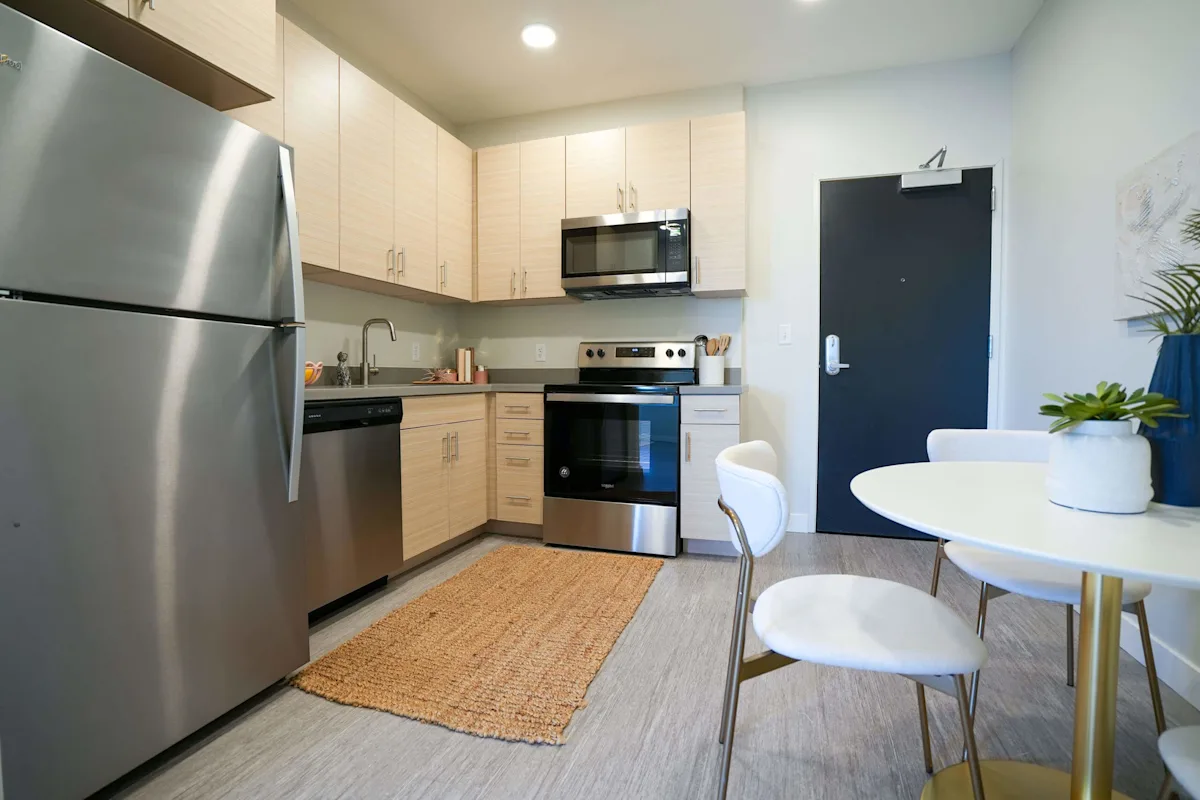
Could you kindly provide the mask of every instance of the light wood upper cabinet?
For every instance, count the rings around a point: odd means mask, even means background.
[[[129,0],[128,16],[140,25],[246,83],[269,94],[273,94],[276,80],[275,27],[275,0],[156,0],[153,7],[145,0]]]
[[[627,207],[625,184],[626,177],[625,128],[566,136],[566,217],[571,218],[623,213]]]
[[[527,298],[561,297],[565,295],[561,285],[561,256],[562,248],[561,221],[566,215],[565,180],[565,137],[555,137],[520,143],[520,272],[518,276],[519,296]]]
[[[438,291],[437,238],[437,172],[438,130],[436,124],[398,98],[394,98],[395,118],[395,209],[396,283],[433,293]]]
[[[401,492],[403,557],[407,560],[448,540],[449,527],[449,506],[447,502],[447,493],[449,489],[449,445],[451,425],[440,425],[401,430]]]
[[[744,111],[696,119],[691,121],[691,250],[693,257],[693,292],[698,295],[712,294],[725,295],[743,294],[746,287],[746,132]]]
[[[129,7],[131,0],[94,0],[101,5],[109,8],[124,16],[129,16]]]
[[[340,66],[340,270],[383,281],[391,281],[394,264],[394,107],[391,93],[342,59]]]
[[[487,498],[487,423],[483,418],[450,426],[452,430],[448,501],[449,505],[449,539],[486,523],[488,519]]]
[[[626,128],[626,159],[627,201],[626,208],[628,212],[686,208],[690,205],[691,160],[690,147],[690,120],[683,119]]]
[[[271,83],[273,99],[263,102],[237,108],[226,112],[229,116],[281,141],[284,141],[284,111],[283,82],[285,41],[284,36],[285,21],[283,17],[277,14],[275,19],[276,23],[275,70]]]
[[[340,205],[339,132],[339,57],[288,20],[284,20],[283,119],[283,139],[293,148],[296,166],[295,180],[298,216],[300,220],[299,238],[302,261],[332,270],[339,269],[339,209]]]
[[[472,213],[474,154],[470,148],[439,127],[438,132],[437,172],[437,262],[441,271],[440,288],[442,293],[465,300],[471,300],[473,292]]]
[[[523,223],[522,194],[524,179],[521,161],[524,145],[512,144],[482,149],[476,153],[477,226],[477,257],[478,301],[510,300],[520,294],[518,283],[522,262]]]

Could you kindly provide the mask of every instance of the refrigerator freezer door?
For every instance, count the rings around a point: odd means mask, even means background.
[[[21,66],[0,68],[0,288],[254,320],[276,320],[286,316],[288,241],[278,142],[0,4],[0,52]]]
[[[5,800],[84,797],[288,674],[308,658],[303,529],[297,504],[288,504],[288,418],[296,332],[287,329],[0,299],[0,465],[0,752]]]

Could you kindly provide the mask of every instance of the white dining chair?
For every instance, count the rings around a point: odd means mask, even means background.
[[[1159,743],[1160,754],[1168,770],[1168,774],[1159,796],[1159,800],[1166,800],[1173,795],[1173,782],[1181,787],[1194,798],[1200,798],[1200,725],[1173,729],[1160,736]]]
[[[773,550],[783,539],[789,512],[785,489],[776,477],[777,457],[768,443],[759,441],[733,446],[719,453],[716,463],[720,491],[719,506],[730,520],[731,539],[741,556],[719,742],[723,743],[718,798],[727,797],[740,684],[798,661],[901,675],[957,698],[974,799],[983,800],[984,792],[968,708],[967,675],[978,672],[987,659],[986,647],[961,618],[931,595],[916,588],[876,578],[836,574],[793,577],[770,585],[754,601],[751,591],[755,560]],[[766,651],[744,658],[748,616]],[[928,736],[922,740],[926,772],[934,771]],[[918,710],[923,730],[927,729],[927,713],[922,690]]]
[[[1067,684],[1074,687],[1074,605],[1081,603],[1082,575],[1080,571],[995,552],[961,543],[938,540],[934,563],[930,595],[937,595],[942,560],[949,560],[970,576],[981,582],[976,631],[981,640],[985,634],[989,601],[1010,594],[1063,604],[1066,610]],[[927,439],[928,458],[934,461],[1047,462],[1052,434],[1038,431],[1015,431],[964,429],[932,430]],[[1125,610],[1133,612],[1138,620],[1157,731],[1161,735],[1165,729],[1165,720],[1144,601],[1152,589],[1148,582],[1125,580],[1122,599]],[[980,677],[978,671],[971,680],[969,711],[973,720],[978,700]],[[922,736],[928,737],[927,726],[923,724]]]

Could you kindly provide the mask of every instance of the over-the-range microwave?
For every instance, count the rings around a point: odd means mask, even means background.
[[[689,239],[690,211],[682,208],[562,220],[562,287],[567,294],[586,299],[679,295],[691,294],[691,265]]]

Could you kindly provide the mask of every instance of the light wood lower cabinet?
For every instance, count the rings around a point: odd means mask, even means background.
[[[488,519],[488,475],[487,471],[488,443],[485,396],[479,394],[440,398],[432,397],[407,399],[401,433],[402,506],[404,559],[408,560],[486,523]]]
[[[542,447],[498,444],[496,448],[496,484],[497,506],[496,519],[503,521],[541,525],[543,521],[544,452]]]
[[[486,462],[487,458],[487,426],[485,420],[479,419],[450,425],[451,447],[448,500],[449,506],[449,525],[448,538],[453,538],[486,523],[488,519]]]
[[[441,425],[401,430],[402,532],[403,556],[407,560],[448,540],[449,522],[449,462],[448,457],[450,426]]]
[[[681,408],[680,471],[680,538],[730,542],[728,520],[715,504],[720,493],[715,465],[716,456],[726,448],[739,443],[741,439],[740,412],[741,405],[739,396],[721,395],[688,395],[682,398]]]

